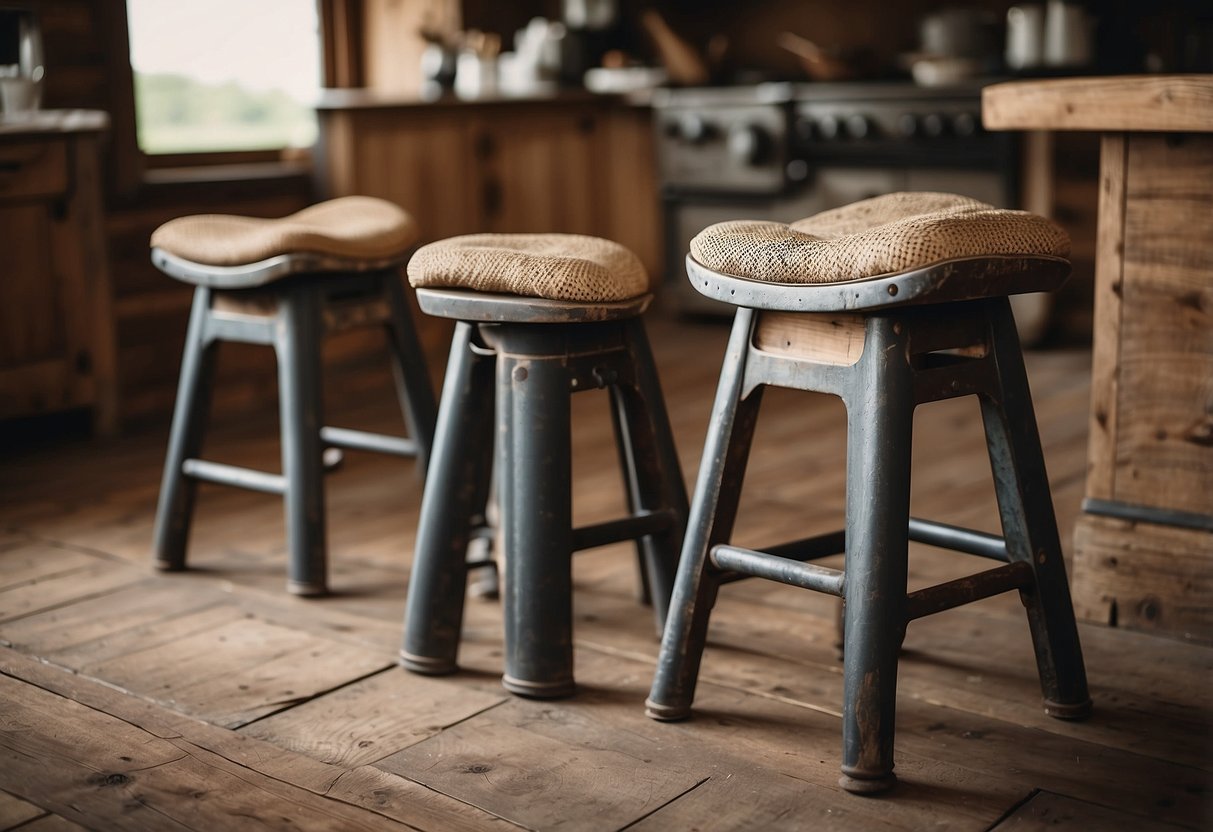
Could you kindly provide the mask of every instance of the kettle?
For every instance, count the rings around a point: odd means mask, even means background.
[[[37,18],[32,9],[0,8],[0,113],[8,114],[39,109],[41,103],[43,78],[45,73],[41,33]]]

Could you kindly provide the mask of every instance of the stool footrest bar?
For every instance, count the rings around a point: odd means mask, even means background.
[[[345,449],[375,452],[404,457],[416,457],[418,452],[418,444],[412,439],[352,429],[326,426],[321,428],[320,434],[321,440],[326,445]]]
[[[186,459],[182,465],[182,474],[193,479],[283,496],[286,491],[286,480],[283,475],[198,459]]]
[[[1015,589],[1022,589],[1033,586],[1035,580],[1032,566],[1026,562],[1016,562],[952,581],[909,593],[906,600],[906,620],[912,620],[966,604]]]
[[[760,551],[768,555],[803,562],[840,554],[845,551],[845,530],[828,533],[764,548]],[[752,575],[733,572],[720,577],[722,583],[730,583],[752,577]]]
[[[808,561],[843,553],[845,549],[845,530],[832,532],[769,547],[764,547],[763,552],[775,556],[787,558],[798,561]]]
[[[719,569],[754,577],[758,577],[842,597],[844,586],[844,572],[763,552],[726,545],[717,545],[710,551],[711,562]]]
[[[671,529],[675,520],[674,513],[668,509],[652,512],[643,512],[636,515],[620,519],[577,528],[572,530],[572,550],[578,551],[665,532]]]
[[[996,535],[928,520],[911,517],[909,521],[909,538],[914,541],[1008,563],[1009,559],[1004,538]]]

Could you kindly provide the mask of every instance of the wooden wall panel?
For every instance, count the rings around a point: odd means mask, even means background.
[[[1123,300],[1119,333],[1126,347],[1121,351],[1117,398],[1116,465],[1113,499],[1124,502],[1213,515],[1213,245],[1213,197],[1207,184],[1213,181],[1213,141],[1202,136],[1131,135],[1128,141],[1128,177],[1125,210]]]
[[[459,0],[363,0],[363,24],[360,38],[363,51],[363,85],[381,91],[416,93],[421,89],[420,58],[426,43],[419,34],[422,27],[451,33],[462,28]]]
[[[1088,456],[1087,497],[1112,500],[1118,411],[1117,406],[1119,367],[1120,324],[1123,294],[1123,267],[1125,192],[1127,142],[1124,135],[1105,136],[1102,143],[1099,209],[1100,220],[1096,246],[1096,280],[1094,304],[1094,326],[1099,335],[1095,342],[1092,363],[1092,398]]]

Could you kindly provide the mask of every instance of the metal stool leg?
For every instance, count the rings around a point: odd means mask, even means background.
[[[397,392],[410,437],[417,443],[417,471],[423,476],[427,468],[433,444],[437,410],[424,354],[415,329],[414,322],[398,276],[394,272],[385,278],[386,290],[391,310],[391,317],[387,327],[392,366]]]
[[[845,593],[843,751],[841,787],[854,793],[876,793],[894,785],[893,754],[898,651],[905,634],[912,418],[915,401],[912,372],[907,362],[905,345],[889,318],[868,318],[864,352],[846,399],[848,414]]]
[[[646,706],[647,715],[658,720],[674,720],[689,717],[708,627],[709,614],[717,593],[719,582],[709,571],[708,556],[712,546],[730,539],[763,388],[756,388],[747,398],[742,398],[746,362],[755,313],[746,307],[737,311],[726,353],[691,508],[653,685]]]
[[[1008,301],[1001,297],[989,303],[992,320],[992,345],[997,368],[999,393],[996,399],[982,397],[981,406],[1007,550],[1010,560],[1030,563],[1035,573],[1035,589],[1021,594],[1026,608],[1036,655],[1046,711],[1057,718],[1080,719],[1090,715],[1091,701],[1041,446],[1025,368]]]
[[[505,672],[502,685],[515,694],[544,698],[567,696],[574,692],[573,669],[571,561],[572,553],[570,395],[569,378],[564,355],[553,358],[509,355],[509,333],[500,336],[504,349],[498,356],[497,383],[498,474],[504,563],[503,609],[505,620]]]
[[[475,325],[460,321],[455,328],[442,394],[432,459],[424,490],[407,602],[404,640],[401,652],[402,665],[412,671],[433,676],[456,671],[467,576],[466,554],[473,516],[483,513],[492,475],[490,460],[493,444],[494,355],[474,344]]]
[[[638,474],[633,463],[635,455],[632,449],[632,442],[628,420],[628,406],[625,392],[618,384],[608,388],[611,401],[610,411],[620,466],[624,481],[626,505],[629,514],[635,514],[640,500],[638,492]],[[653,601],[652,590],[648,566],[648,556],[646,540],[638,537],[634,542],[637,558],[639,582],[639,599],[642,604],[650,607]]]
[[[311,596],[324,594],[327,589],[327,554],[321,428],[323,423],[320,373],[322,328],[317,293],[312,287],[297,287],[280,292],[274,344],[278,362],[283,477],[286,481],[285,506],[288,547],[288,590],[293,594]]]
[[[209,407],[216,345],[206,337],[206,320],[210,311],[211,291],[204,286],[195,290],[183,354],[182,364],[156,517],[153,546],[156,567],[163,570],[179,571],[186,567],[186,551],[196,492],[197,482],[183,474],[182,467],[185,460],[199,455]]]
[[[678,519],[674,527],[665,533],[640,538],[637,543],[642,553],[643,584],[653,606],[659,635],[663,632],[677,568],[679,551],[684,536],[688,509],[687,495],[665,405],[648,340],[641,320],[628,320],[624,325],[634,376],[634,386],[615,385],[611,388],[616,436],[628,485],[629,507],[632,512],[641,511],[672,510]]]

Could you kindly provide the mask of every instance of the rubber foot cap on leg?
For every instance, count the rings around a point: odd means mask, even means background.
[[[875,777],[854,777],[844,772],[838,781],[841,788],[850,793],[858,795],[874,795],[886,792],[893,788],[897,781],[896,775],[890,773]]]
[[[458,669],[457,663],[451,660],[428,657],[416,655],[401,650],[399,654],[400,664],[406,669],[417,674],[431,676],[440,676],[454,674]]]
[[[1060,703],[1047,699],[1043,700],[1046,714],[1057,719],[1073,721],[1079,721],[1089,718],[1092,712],[1093,706],[1092,700],[1089,698],[1079,703]]]
[[[658,721],[679,721],[687,719],[691,716],[691,707],[678,707],[663,705],[656,702],[651,699],[646,699],[645,706],[647,716]]]
[[[323,583],[309,582],[304,582],[288,580],[287,585],[287,590],[290,594],[301,597],[320,597],[328,594],[327,586]]]
[[[184,563],[179,564],[164,560],[156,559],[153,563],[155,570],[162,572],[183,572],[188,569]]]
[[[515,678],[505,674],[502,678],[502,685],[510,692],[523,697],[538,699],[554,699],[572,696],[575,692],[575,684],[572,678],[549,682],[534,682]]]

